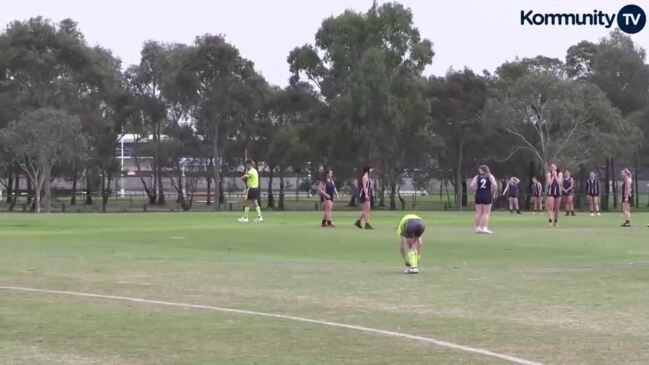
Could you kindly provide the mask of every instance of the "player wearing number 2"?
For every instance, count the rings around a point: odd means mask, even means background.
[[[488,227],[492,204],[494,194],[497,190],[497,182],[494,176],[490,172],[489,167],[485,165],[480,165],[479,167],[478,174],[472,180],[470,185],[475,194],[475,207],[476,211],[475,218],[475,233],[481,233],[492,234],[493,232]]]

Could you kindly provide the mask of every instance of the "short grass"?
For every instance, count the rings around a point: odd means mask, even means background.
[[[381,212],[374,215],[375,231],[360,231],[351,225],[356,216],[348,212],[337,214],[337,229],[322,229],[316,212],[269,213],[264,224],[238,224],[234,214],[219,213],[0,215],[0,285],[76,291],[219,306],[307,317],[426,336],[551,364],[649,364],[649,256],[649,214],[636,214],[632,229],[619,228],[620,214],[563,218],[561,228],[550,228],[542,217],[526,214],[518,217],[498,212],[493,218],[493,237],[472,234],[470,213],[420,213],[427,223],[422,273],[417,276],[403,275],[394,230],[401,214]],[[269,318],[96,299],[0,290],[0,364],[490,364],[502,361],[402,339]]]

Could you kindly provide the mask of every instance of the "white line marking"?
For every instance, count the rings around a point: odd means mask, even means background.
[[[540,363],[483,349],[474,347],[465,346],[432,338],[414,335],[347,324],[306,318],[302,317],[261,312],[204,305],[163,301],[121,296],[106,295],[68,291],[50,290],[24,287],[0,286],[0,290],[4,290],[54,294],[103,299],[107,299],[159,305],[173,307],[200,309],[231,313],[241,314],[309,323],[314,324],[337,328],[341,328],[382,335],[403,338],[432,344],[437,346],[499,359],[522,365],[543,365]]]

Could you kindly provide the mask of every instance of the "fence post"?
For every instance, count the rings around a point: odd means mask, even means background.
[[[231,203],[229,203],[229,211],[233,211],[233,204]]]
[[[148,211],[148,206],[147,204],[143,204],[143,211],[146,212]]]
[[[62,205],[62,212],[65,213],[66,211],[66,205],[64,202]]]
[[[319,210],[319,203],[316,202],[314,207],[316,212],[317,211]]]

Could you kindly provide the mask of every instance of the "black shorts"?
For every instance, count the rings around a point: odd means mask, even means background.
[[[413,238],[417,237],[418,238],[422,236],[425,230],[425,223],[420,219],[411,219],[406,222],[404,232],[405,238]]]
[[[484,195],[480,194],[475,196],[475,204],[480,204],[485,205],[492,204],[492,196],[490,195]]]
[[[247,200],[259,200],[260,198],[260,189],[258,188],[249,188],[247,192]]]
[[[623,197],[622,198],[622,202],[625,203],[630,203],[634,202],[634,200],[633,196],[630,196],[628,199],[628,200]]]
[[[361,193],[359,197],[360,202],[363,203],[371,201],[371,196],[369,196],[363,193]]]
[[[599,197],[599,194],[595,194],[589,193],[586,195],[589,197],[594,197],[592,198],[596,197]]]
[[[334,202],[334,198],[332,195],[331,198],[327,198],[323,195],[321,195],[321,202],[330,201]]]

